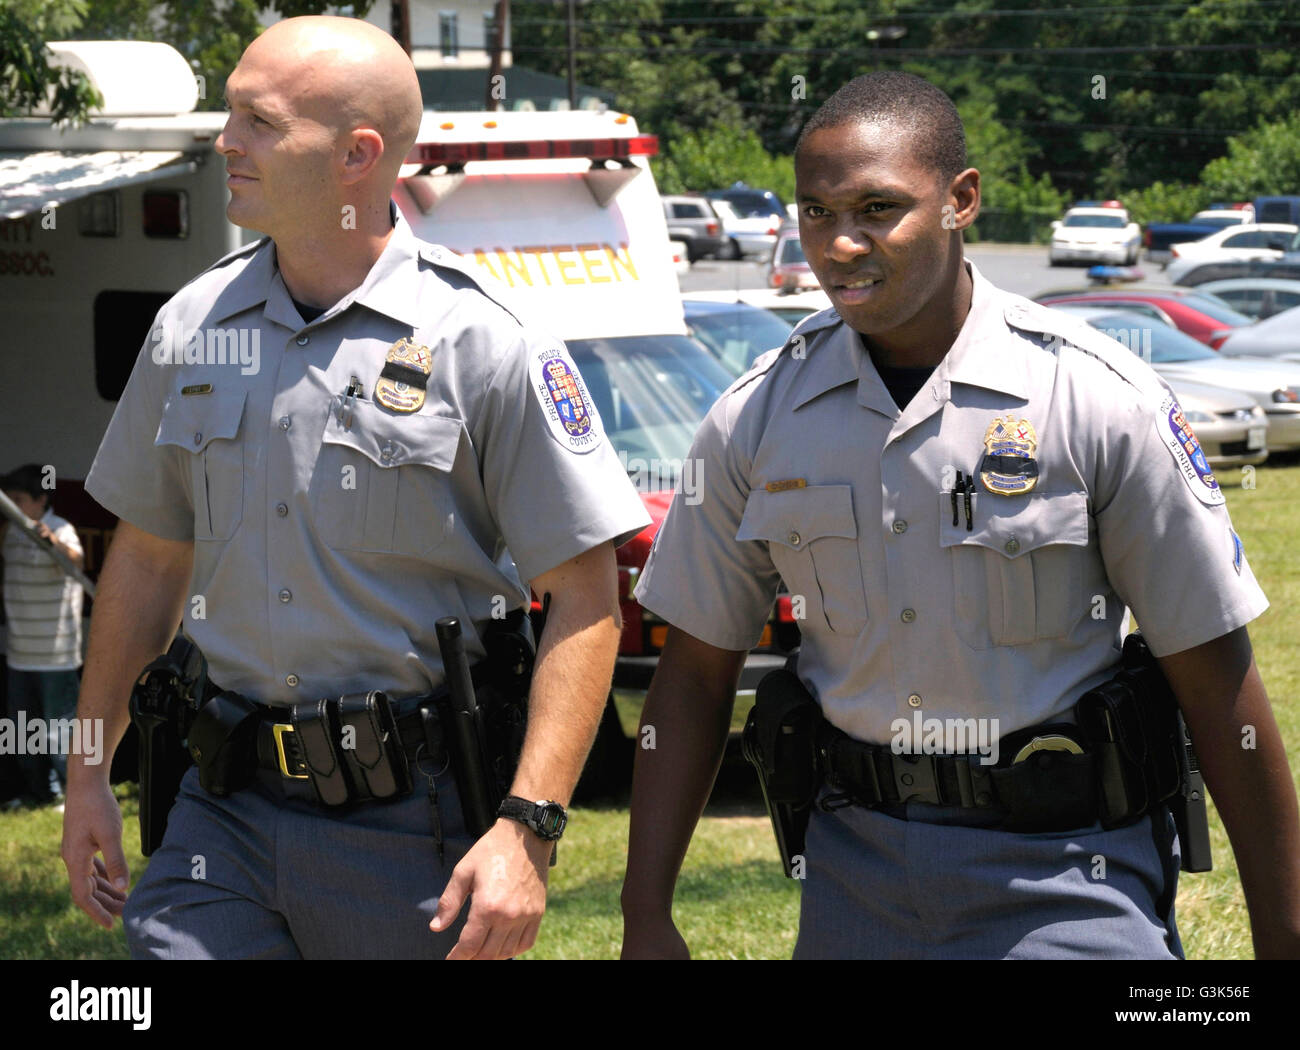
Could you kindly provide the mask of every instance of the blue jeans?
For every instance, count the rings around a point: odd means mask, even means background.
[[[8,717],[17,721],[20,712],[25,711],[28,724],[34,719],[43,719],[50,723],[74,717],[79,691],[79,675],[77,670],[33,671],[19,670],[9,667],[7,671]],[[57,727],[51,725],[45,754],[19,754],[17,758],[26,793],[39,801],[49,801],[62,795],[62,783],[66,780],[67,756],[61,752]]]

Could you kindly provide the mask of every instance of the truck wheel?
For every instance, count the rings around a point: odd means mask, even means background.
[[[592,749],[573,795],[573,803],[582,804],[595,800],[624,796],[630,791],[635,742],[624,735],[611,693],[607,700]]]

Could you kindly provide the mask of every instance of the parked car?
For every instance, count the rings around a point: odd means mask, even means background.
[[[1064,262],[1082,261],[1131,265],[1137,261],[1142,232],[1122,208],[1099,207],[1095,208],[1073,208],[1067,211],[1063,219],[1053,224],[1052,240],[1049,250],[1049,263],[1054,266]]]
[[[737,377],[747,372],[756,358],[767,351],[783,345],[794,326],[767,310],[741,302],[721,302],[696,299],[693,293],[682,297],[688,332],[711,352],[728,372]]]
[[[727,189],[710,191],[705,195],[712,200],[727,200],[740,217],[751,217],[770,216],[780,223],[787,218],[787,209],[776,192],[751,187],[743,182],[737,182]]]
[[[1235,310],[1258,321],[1300,305],[1300,281],[1274,278],[1235,278],[1204,283],[1196,286],[1198,291],[1212,294],[1226,302]]]
[[[1300,196],[1269,196],[1256,198],[1253,204],[1254,210],[1254,221],[1262,223],[1287,223],[1300,225]]]
[[[1259,278],[1289,280],[1300,280],[1300,252],[1288,252],[1276,260],[1255,259],[1207,262],[1194,267],[1179,277],[1175,284],[1186,287],[1196,287],[1215,281],[1242,278]]]
[[[806,290],[797,295],[786,294],[776,289],[760,288],[716,291],[698,291],[689,293],[684,299],[702,302],[740,302],[766,310],[794,326],[809,315],[833,307],[829,297],[821,290]]]
[[[1300,364],[1254,358],[1223,356],[1174,328],[1147,315],[1112,310],[1079,304],[1052,304],[1054,308],[1079,316],[1142,357],[1168,383],[1196,383],[1248,395],[1263,412],[1266,427],[1265,446],[1270,453],[1300,448]]]
[[[725,252],[729,243],[722,230],[722,223],[707,198],[688,196],[665,196],[661,198],[670,239],[683,241],[687,245],[688,259],[691,263],[706,255],[716,256]]]
[[[1221,354],[1231,356],[1245,355],[1258,358],[1266,358],[1300,362],[1300,305],[1257,322],[1249,327],[1235,330],[1219,349]]]
[[[728,246],[720,257],[734,259],[746,256],[756,257],[766,261],[771,255],[782,220],[769,214],[742,216],[727,199],[714,199],[711,203],[723,226],[723,231],[728,240]]]
[[[1171,257],[1166,268],[1167,277],[1176,284],[1179,277],[1193,268],[1206,262],[1257,259],[1280,259],[1285,252],[1300,249],[1300,227],[1289,224],[1239,224],[1195,241],[1175,244],[1171,247]]]
[[[1247,221],[1253,221],[1253,212],[1229,209],[1212,209],[1208,211],[1198,212],[1192,220],[1186,223],[1148,223],[1144,231],[1142,241],[1145,257],[1152,262],[1169,262],[1172,245],[1176,243],[1191,243]]]
[[[768,286],[790,294],[806,289],[819,289],[819,283],[807,262],[800,240],[797,226],[788,226],[779,231],[768,271]]]
[[[685,242],[672,239],[669,243],[670,255],[674,270],[679,278],[688,274],[690,269],[690,262],[688,248]]]
[[[1191,289],[1138,287],[1118,287],[1051,293],[1036,297],[1039,303],[1051,306],[1069,302],[1142,314],[1161,321],[1216,349],[1233,329],[1251,324],[1251,320],[1212,296]]]

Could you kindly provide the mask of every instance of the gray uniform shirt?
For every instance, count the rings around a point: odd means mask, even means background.
[[[1002,735],[1064,714],[1082,692],[1105,679],[1117,662],[1129,605],[1156,656],[1199,645],[1247,623],[1268,607],[1231,526],[1217,482],[1191,449],[1168,388],[1138,356],[1085,324],[995,288],[969,265],[974,285],[971,309],[949,353],[903,411],[893,403],[858,335],[832,309],[803,321],[785,347],[766,354],[714,404],[691,449],[704,493],[698,501],[674,500],[635,593],[645,607],[708,644],[739,651],[756,645],[781,580],[788,587],[803,636],[799,670],[832,722],[861,741],[889,744],[895,718],[996,718]],[[980,471],[986,452],[1036,464],[1038,478],[1026,492],[1022,475]],[[958,472],[976,475],[968,527],[964,492],[952,508]]]
[[[269,239],[231,254],[188,284],[161,309],[87,477],[86,488],[108,510],[153,535],[196,543],[192,590],[183,627],[206,654],[214,681],[263,701],[289,703],[364,689],[384,688],[397,697],[423,694],[443,680],[433,623],[442,615],[460,616],[471,660],[483,651],[474,625],[527,603],[526,582],[605,541],[624,542],[651,521],[602,431],[598,415],[561,341],[526,327],[488,294],[450,251],[416,239],[399,215],[392,237],[360,287],[305,326],[281,279]],[[377,385],[395,344],[404,338],[427,352],[415,364],[429,369],[424,401],[418,405],[418,383],[378,397]]]

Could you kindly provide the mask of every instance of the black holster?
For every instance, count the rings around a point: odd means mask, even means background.
[[[767,674],[757,686],[755,703],[749,714],[742,736],[743,754],[755,769],[786,874],[793,877],[802,854],[809,817],[822,777],[818,761],[818,731],[822,718],[820,707],[795,673],[787,668]]]
[[[141,670],[131,695],[128,709],[139,738],[139,774],[140,792],[139,811],[142,853],[149,857],[161,842],[165,833],[169,812],[175,801],[182,778],[192,763],[185,742],[199,697],[206,690],[206,667],[201,652],[188,638],[178,634],[168,651]]]
[[[1128,825],[1168,803],[1178,829],[1183,871],[1207,871],[1212,869],[1204,786],[1191,740],[1176,700],[1156,660],[1139,632],[1125,638],[1120,672],[1080,698],[1075,707],[1076,718],[1097,758],[1102,826],[1108,829]]]
[[[355,802],[388,800],[403,797],[413,789],[410,769],[390,701],[382,691],[371,691],[294,706],[291,718],[318,802],[327,806],[339,806]]]

